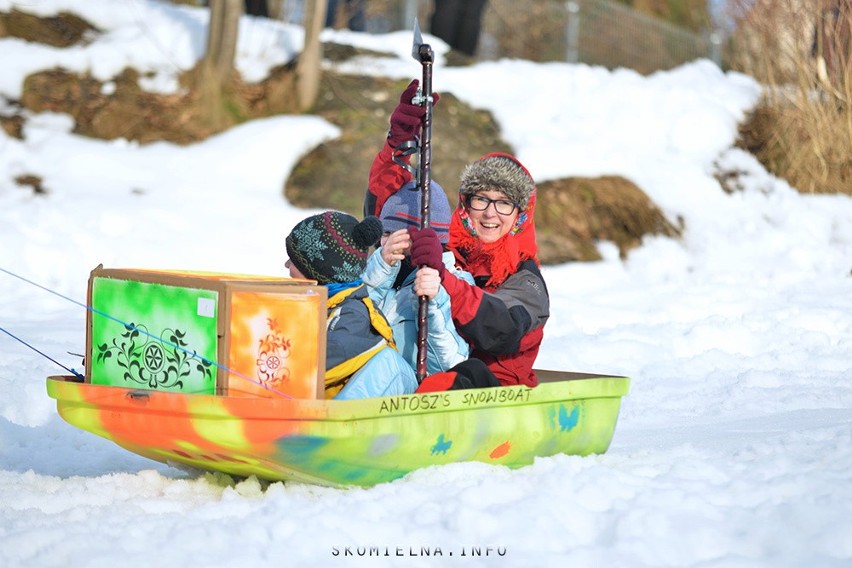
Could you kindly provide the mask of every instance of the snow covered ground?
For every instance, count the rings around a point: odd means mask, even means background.
[[[684,219],[683,239],[651,238],[622,262],[611,244],[600,243],[605,261],[545,267],[553,306],[537,368],[624,374],[633,378],[609,452],[595,457],[555,456],[516,471],[477,463],[430,468],[370,489],[343,490],[204,474],[196,476],[144,459],[61,421],[45,391],[44,378],[62,368],[0,332],[0,566],[95,566],[636,566],[850,566],[852,551],[852,198],[802,195],[766,173],[750,155],[733,148],[737,124],[758,99],[759,87],[751,79],[699,61],[646,78],[630,71],[513,60],[450,69],[437,62],[434,87],[492,112],[520,158],[539,181],[574,175],[621,174],[633,180],[674,220]],[[299,157],[340,130],[317,116],[281,116],[249,123],[194,146],[90,140],[74,135],[67,115],[29,115],[23,140],[0,136],[0,326],[67,366],[78,367],[85,340],[85,309],[9,274],[24,277],[78,302],[84,302],[88,273],[94,266],[180,268],[285,275],[283,238],[297,221],[313,211],[297,209],[281,198],[281,188]],[[15,8],[46,16],[72,10],[107,31],[85,46],[62,50],[0,38],[0,109],[19,96],[25,74],[58,65],[107,78],[127,64],[153,71],[147,89],[175,89],[174,70],[190,67],[203,49],[205,12],[144,0],[0,0],[0,12]],[[303,32],[294,26],[245,18],[242,25],[239,68],[254,79],[299,51]],[[410,78],[419,76],[407,31],[380,36],[328,31],[336,40],[380,49],[393,55],[350,62],[341,71]],[[741,191],[727,195],[712,175],[718,168],[740,172]],[[12,180],[22,174],[40,175],[49,194],[35,195]],[[447,48],[430,37],[439,55]]]

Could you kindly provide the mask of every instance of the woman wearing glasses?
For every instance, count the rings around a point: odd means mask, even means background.
[[[457,330],[472,345],[471,357],[481,360],[503,385],[523,384],[534,387],[538,382],[533,367],[543,336],[543,328],[549,316],[549,297],[539,266],[533,217],[536,198],[535,183],[526,168],[513,156],[498,153],[487,155],[467,166],[461,176],[458,203],[451,220],[448,248],[454,253],[458,265],[473,275],[476,285],[471,285],[438,268],[439,250],[436,236],[428,229],[412,235],[411,259],[413,263],[433,267],[441,273],[441,283],[451,297],[451,311]],[[425,381],[420,390],[428,388]]]
[[[458,203],[451,217],[447,249],[453,252],[457,267],[474,275],[475,285],[458,278],[442,262],[443,248],[434,229],[412,231],[410,257],[413,265],[430,267],[439,274],[441,285],[450,296],[452,318],[458,332],[471,346],[471,360],[446,372],[432,375],[422,382],[418,392],[492,384],[535,386],[538,382],[533,367],[543,336],[543,328],[549,316],[549,296],[539,268],[534,221],[536,190],[533,178],[524,166],[510,154],[495,153],[486,155],[466,167],[461,176]],[[409,160],[405,151],[419,133],[423,108],[409,103],[418,84],[415,79],[406,89],[391,117],[388,140],[373,162],[365,205],[365,215],[381,210],[383,203],[413,176],[399,163]]]

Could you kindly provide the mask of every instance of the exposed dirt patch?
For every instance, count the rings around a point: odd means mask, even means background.
[[[226,128],[254,118],[296,111],[295,78],[292,66],[282,66],[273,70],[267,79],[259,83],[245,83],[236,75],[226,87],[223,102],[225,119],[215,126],[209,118],[209,108],[203,108],[199,95],[193,87],[199,81],[196,69],[185,73],[179,79],[182,88],[179,94],[157,94],[144,91],[139,85],[140,74],[135,70],[127,69],[105,84],[86,74],[78,74],[59,69],[40,72],[26,78],[20,105],[35,112],[52,111],[70,114],[75,120],[75,133],[102,139],[125,138],[143,143],[163,140],[184,144],[200,141]],[[53,17],[43,18],[14,10],[0,14],[0,37],[9,36],[62,48],[86,43],[101,32],[87,21],[73,14],[63,13]],[[20,137],[20,127],[15,117],[3,116],[2,127],[12,135]]]
[[[43,195],[47,193],[47,191],[42,184],[43,180],[39,176],[31,175],[23,175],[15,178],[14,181],[20,186],[31,188],[34,194]]]
[[[11,115],[0,115],[0,126],[8,136],[21,140],[23,137],[22,131],[24,123],[24,118],[18,114],[13,114]]]
[[[161,94],[146,92],[139,87],[139,75],[135,70],[127,69],[107,84],[86,75],[79,75],[59,69],[35,73],[26,78],[21,105],[35,112],[51,111],[66,113],[75,119],[74,133],[101,139],[123,138],[144,143],[164,140],[180,144],[188,144],[202,140],[218,132],[204,117],[197,95],[192,89],[186,88],[179,94]],[[292,112],[295,107],[294,74],[290,68],[277,68],[263,83],[245,84],[235,78],[229,89],[228,110],[232,124],[281,112]],[[184,82],[191,83],[189,73]]]
[[[60,48],[68,47],[85,42],[88,33],[98,32],[96,28],[83,19],[73,14],[62,12],[56,16],[43,18],[13,9],[11,12],[5,13],[0,12],[0,37],[15,37],[27,41],[41,43]]]
[[[538,200],[536,214],[537,237],[542,261],[546,263],[599,260],[600,256],[595,246],[596,241],[609,241],[615,244],[623,257],[632,249],[640,245],[643,235],[656,234],[674,237],[680,236],[680,230],[670,223],[642,190],[631,181],[619,176],[605,176],[596,178],[568,178],[545,182],[538,185]]]

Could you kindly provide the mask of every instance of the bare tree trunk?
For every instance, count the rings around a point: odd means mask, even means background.
[[[322,48],[319,37],[324,25],[328,0],[305,0],[305,18],[304,23],[305,35],[304,46],[297,65],[296,71],[299,106],[300,110],[304,112],[312,108],[318,95],[321,73],[320,65],[322,57]]]
[[[220,87],[225,85],[230,78],[232,73],[237,44],[239,21],[243,13],[243,0],[210,0],[210,22],[207,49],[203,61],[204,65],[213,71],[215,80]]]
[[[239,20],[243,13],[243,0],[210,0],[210,19],[206,52],[200,64],[199,83],[198,87],[208,115],[214,124],[221,125],[225,119],[223,112],[223,99],[234,70],[234,62],[238,36]]]

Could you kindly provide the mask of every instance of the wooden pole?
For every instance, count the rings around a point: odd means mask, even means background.
[[[415,43],[416,57],[422,65],[421,96],[421,102],[426,108],[423,120],[419,159],[419,180],[421,195],[421,202],[420,229],[430,227],[431,148],[432,106],[432,78],[434,55],[431,45],[420,43],[419,26],[415,19]],[[419,299],[418,314],[418,328],[416,372],[419,383],[428,375],[426,361],[427,355],[428,317],[428,297],[422,295]]]

